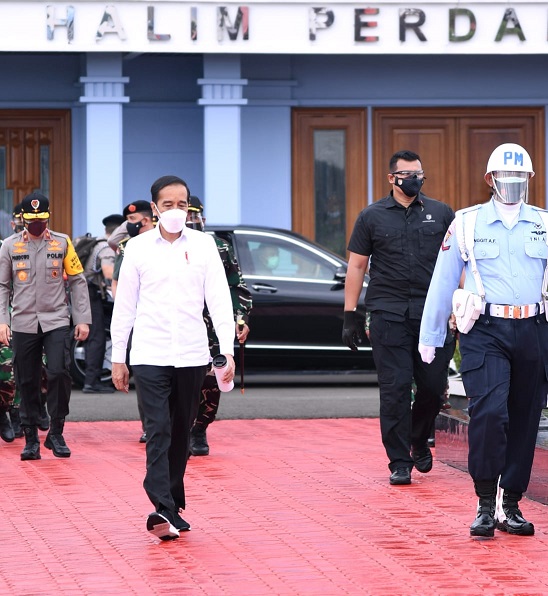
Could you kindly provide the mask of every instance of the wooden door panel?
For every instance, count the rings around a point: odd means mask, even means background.
[[[516,143],[522,146],[529,152],[536,172],[530,186],[529,203],[545,207],[545,178],[544,165],[545,161],[544,138],[544,114],[542,108],[520,108],[518,112],[509,116],[508,109],[499,108],[490,112],[489,117],[465,117],[460,119],[460,151],[463,171],[469,172],[469,176],[463,177],[461,197],[457,197],[457,207],[460,208],[489,200],[490,194],[489,188],[483,178],[489,155],[500,144],[508,142]]]
[[[72,199],[70,125],[70,110],[0,110],[0,147],[4,147],[6,159],[5,180],[1,181],[3,187],[12,194],[13,206],[19,202],[32,191],[40,189],[50,199],[51,215],[50,226],[57,231],[72,234]],[[48,152],[48,161],[44,157],[44,151]]]
[[[505,142],[515,142],[525,147],[531,155],[536,173],[531,185],[530,203],[545,207],[545,178],[544,167],[545,157],[544,110],[540,107],[490,108],[385,108],[374,110],[374,200],[386,195],[386,175],[389,157],[399,149],[407,149],[417,152],[421,157],[427,179],[424,188],[425,194],[446,202],[456,209],[489,200],[490,193],[483,177],[489,156],[495,147]]]
[[[292,117],[292,229],[311,239],[316,241],[316,219],[325,214],[317,212],[314,135],[318,131],[344,131],[345,143],[344,169],[345,173],[345,206],[342,224],[345,234],[344,247],[351,233],[356,217],[366,204],[366,136],[366,126],[365,109],[293,109]]]
[[[399,150],[409,150],[419,154],[426,176],[426,181],[422,190],[426,195],[446,202],[445,197],[450,196],[454,181],[444,174],[445,170],[444,164],[451,163],[454,158],[448,149],[446,139],[455,135],[455,125],[453,120],[442,118],[436,118],[410,117],[404,118],[381,115],[375,122],[374,182],[373,188],[375,201],[389,193],[391,187],[387,180],[389,161],[392,155]]]

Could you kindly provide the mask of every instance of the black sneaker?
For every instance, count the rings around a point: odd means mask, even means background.
[[[190,524],[183,519],[177,511],[173,516],[174,520],[174,524],[177,529],[181,532],[182,531],[188,531],[192,530]]]
[[[147,519],[147,530],[162,540],[171,540],[179,537],[179,530],[174,526],[173,516],[166,510],[160,510],[162,511],[150,513]]]

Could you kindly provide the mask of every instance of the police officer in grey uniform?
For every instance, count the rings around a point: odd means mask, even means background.
[[[58,457],[69,457],[71,453],[63,437],[64,421],[68,413],[72,381],[69,373],[70,353],[70,315],[64,277],[65,273],[72,300],[72,317],[75,325],[74,338],[84,341],[88,336],[91,317],[87,286],[82,267],[69,236],[48,229],[49,215],[49,200],[42,194],[35,192],[22,199],[22,216],[25,229],[5,240],[0,250],[0,344],[13,344],[15,374],[21,396],[20,418],[27,443],[21,455],[22,460],[40,460],[40,444],[37,431],[40,415],[40,385],[42,365],[42,351],[46,354],[48,387],[47,403],[52,422],[44,445]],[[13,288],[11,320],[9,310],[11,289]]]
[[[507,142],[494,150],[489,159],[484,179],[493,191],[490,202],[459,211],[451,225],[440,251],[427,297],[421,326],[419,350],[424,361],[429,363],[444,340],[446,320],[452,308],[452,296],[465,270],[464,290],[480,297],[477,310],[481,314],[465,334],[461,328],[460,340],[462,380],[469,400],[468,466],[479,501],[477,515],[470,528],[470,536],[493,537],[495,528],[515,535],[532,535],[535,527],[523,517],[518,505],[529,483],[539,422],[548,391],[546,373],[548,362],[548,325],[542,293],[543,280],[548,254],[546,226],[543,219],[547,212],[527,204],[529,179],[534,175],[531,159],[524,147]],[[473,242],[469,251],[461,239],[473,214]],[[455,312],[461,308],[460,300],[454,302]],[[475,261],[479,277],[473,274]]]

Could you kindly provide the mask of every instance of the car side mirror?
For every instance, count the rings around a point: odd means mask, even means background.
[[[345,283],[347,271],[345,267],[341,266],[335,271],[334,278],[334,280],[340,283]]]

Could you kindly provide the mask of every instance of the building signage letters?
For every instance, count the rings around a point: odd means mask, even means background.
[[[231,4],[190,3],[173,1],[152,2],[132,1],[105,3],[75,0],[71,3],[7,2],[0,1],[4,26],[9,25],[9,34],[0,37],[0,51],[102,51],[278,53],[490,53],[545,53],[548,46],[548,9],[545,2],[494,3],[489,1],[463,4],[432,2],[409,4],[386,2],[364,6],[338,2],[334,4],[306,4],[299,2],[267,3],[263,1]]]

